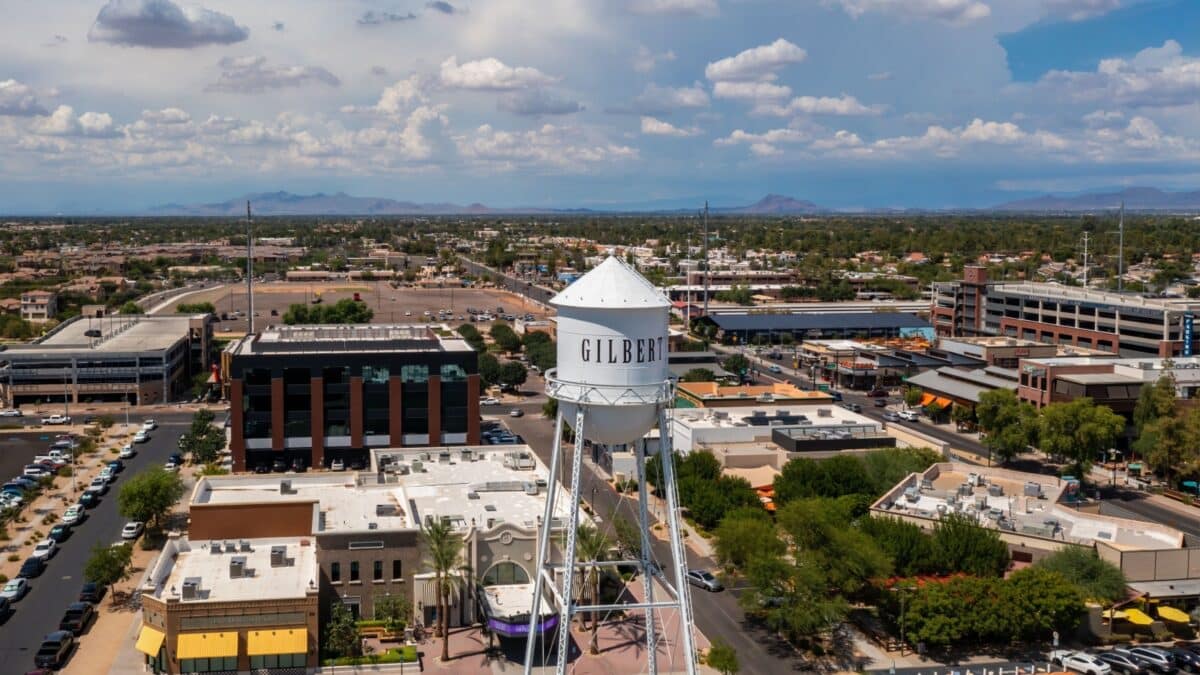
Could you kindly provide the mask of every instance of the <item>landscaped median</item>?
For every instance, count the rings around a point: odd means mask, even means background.
[[[385,652],[353,657],[343,657],[335,659],[326,659],[322,661],[322,666],[348,666],[405,663],[415,663],[418,659],[417,648],[414,644],[401,647],[389,649]]]

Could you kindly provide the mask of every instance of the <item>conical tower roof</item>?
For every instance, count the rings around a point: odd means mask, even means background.
[[[615,256],[610,256],[606,260],[570,285],[548,302],[559,307],[614,309],[663,308],[671,306],[665,296],[652,284],[635,270]]]

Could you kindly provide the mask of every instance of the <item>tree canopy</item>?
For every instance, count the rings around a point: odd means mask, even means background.
[[[1040,448],[1048,454],[1063,457],[1072,462],[1079,475],[1085,474],[1096,457],[1109,449],[1125,429],[1124,419],[1105,406],[1097,406],[1089,397],[1082,397],[1068,402],[1052,403],[1044,408],[1040,419],[1038,436]]]
[[[184,493],[184,486],[179,475],[159,467],[154,467],[145,470],[128,479],[121,488],[118,494],[118,508],[121,515],[129,519],[156,525],[162,517],[168,514]]]
[[[282,317],[285,324],[290,325],[329,324],[352,324],[369,323],[373,317],[373,311],[363,302],[358,302],[351,299],[342,299],[333,304],[309,305],[298,303],[290,305]]]
[[[1089,600],[1107,604],[1125,598],[1127,593],[1127,581],[1121,569],[1100,558],[1095,551],[1081,547],[1071,546],[1061,549],[1037,562],[1035,566],[1058,574],[1077,588],[1083,598]]]

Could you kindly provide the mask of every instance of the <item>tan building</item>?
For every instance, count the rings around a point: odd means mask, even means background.
[[[148,670],[160,674],[245,671],[263,672],[301,672],[318,665],[319,616],[316,553],[310,538],[288,537],[231,541],[187,539],[176,535],[169,539],[141,590],[142,624],[135,648],[144,655]],[[265,669],[300,669],[283,671]]]
[[[54,318],[57,313],[57,294],[42,290],[25,291],[21,296],[21,317],[27,321],[44,322]]]
[[[802,390],[788,383],[778,383],[763,385],[724,386],[715,382],[679,382],[676,389],[678,398],[683,400],[691,407],[700,407],[704,408],[750,406],[771,403],[778,404],[801,403],[828,403],[832,401],[832,396],[826,392]]]

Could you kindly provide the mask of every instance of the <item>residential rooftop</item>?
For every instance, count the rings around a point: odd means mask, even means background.
[[[302,353],[326,353],[330,354],[372,352],[460,352],[473,351],[469,345],[446,327],[439,327],[452,337],[444,337],[432,326],[420,324],[321,324],[317,325],[273,325],[257,334],[247,336],[230,346],[229,350],[236,355],[282,355]]]
[[[58,356],[73,352],[102,353],[141,353],[167,350],[183,339],[188,338],[193,320],[201,319],[206,315],[200,314],[193,315],[178,314],[157,316],[139,315],[114,315],[102,317],[76,317],[61,324],[47,335],[30,344],[8,346],[5,356],[23,356],[27,357]]]
[[[309,592],[316,593],[317,567],[315,547],[310,540],[299,538],[278,538],[215,542],[193,542],[184,537],[172,538],[167,541],[141,591],[163,601],[198,602],[240,602],[262,600],[302,598]],[[282,565],[279,559],[272,561],[273,551],[282,548]],[[184,585],[196,587],[194,596]],[[240,574],[233,571],[238,564],[241,560]]]

